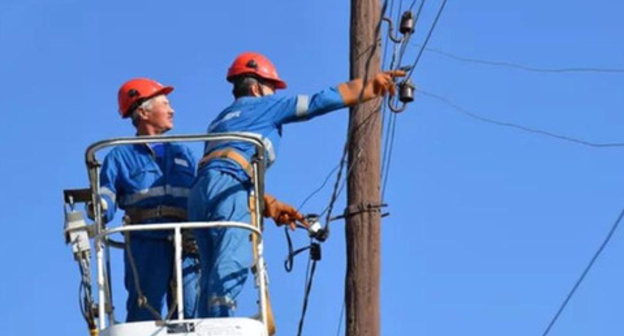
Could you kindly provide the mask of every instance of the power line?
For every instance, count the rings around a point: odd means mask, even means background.
[[[381,199],[383,203],[388,178],[396,127],[396,113],[391,113],[388,121],[388,125],[385,132],[384,148],[381,171],[382,187]],[[400,46],[398,46],[399,54],[396,68],[394,68],[394,63],[397,58],[397,47],[395,47],[390,68],[395,70],[401,68],[402,61],[412,36],[412,32],[406,33],[406,38],[402,41]],[[419,24],[419,18],[426,1],[426,0],[421,1],[414,19],[415,26]],[[425,43],[429,40],[434,30],[440,15],[444,8],[445,2],[441,8],[430,30]],[[384,103],[384,113],[386,110],[387,105],[391,103],[391,97],[388,97]],[[417,0],[414,0],[407,11],[412,10]],[[417,59],[411,69],[413,72],[413,69],[418,62]]]
[[[426,1],[427,0],[423,0],[420,4],[419,9],[418,7],[417,13],[414,20],[416,21],[414,22],[418,22],[418,20],[422,11],[423,8]],[[410,9],[410,12],[415,3],[415,0],[410,7],[409,11]]]
[[[387,182],[389,174],[392,155],[393,145],[395,136],[396,126],[396,115],[394,115],[391,122],[391,128],[390,143],[388,157],[388,161],[386,165],[385,175],[382,186],[382,191],[381,195],[382,203],[385,198],[385,193],[387,185]]]
[[[496,61],[471,58],[457,55],[439,49],[431,48],[425,48],[426,51],[459,61],[469,63],[492,66],[513,68],[531,72],[548,73],[624,73],[624,69],[616,68],[605,68],[583,67],[555,68],[548,68],[538,67],[503,61]]]
[[[599,148],[614,147],[624,147],[624,143],[596,143],[550,132],[534,128],[532,128],[509,122],[500,121],[485,117],[475,114],[445,98],[436,94],[421,90],[417,91],[424,96],[430,97],[438,100],[467,116],[476,120],[500,126],[518,129],[527,132],[553,138],[578,144],[586,146]]]
[[[384,166],[386,159],[388,142],[387,131],[389,124],[391,116],[387,111],[387,97],[384,97],[382,104],[382,132],[385,136],[381,169],[380,177],[381,175],[383,177],[384,170]],[[388,56],[389,37],[390,31],[386,36],[385,41],[382,64],[382,70],[386,68],[386,64]],[[397,48],[396,44],[393,44],[393,51],[391,60],[389,68],[392,69],[393,68],[397,53]],[[389,17],[392,16],[394,0],[391,0],[390,4]],[[397,17],[397,22],[401,13],[402,1],[399,1],[399,5]]]
[[[315,195],[323,189],[335,171],[339,168],[339,164],[338,164],[329,172],[320,187],[319,187],[307,196],[298,208],[299,212],[309,200]]]
[[[406,78],[411,78],[411,76],[422,55],[422,54],[428,43],[436,27],[440,17],[442,13],[443,12],[447,2],[447,0],[443,0],[443,2],[439,9],[437,14],[432,25],[418,54]]]
[[[339,336],[340,336],[340,332],[342,328],[342,324],[344,319],[344,315],[346,306],[346,303],[344,299],[343,300],[340,316],[339,321],[340,321],[338,327],[336,335]]]
[[[348,147],[353,133],[367,122],[370,116],[367,116],[363,122],[354,128],[350,124],[347,134],[347,138],[344,145],[343,154],[340,163],[340,167],[337,174],[336,182],[327,208],[328,210],[326,216],[326,226],[325,231],[329,231],[330,220],[333,207],[338,195],[339,183],[346,161],[348,152]],[[370,53],[366,61],[363,82],[367,82],[370,69],[370,63],[377,49],[377,43],[374,43],[370,49]],[[386,12],[388,5],[388,0],[384,0],[380,16],[377,23],[374,41],[378,41],[380,33],[382,21]],[[361,103],[364,92],[364,86],[361,91],[357,102],[353,109],[358,108]],[[371,114],[377,114],[375,109]]]
[[[304,300],[302,308],[302,312],[299,323],[298,327],[298,331],[297,336],[301,336],[303,328],[305,317],[307,310],[308,302],[313,282],[315,272],[316,268],[316,260],[313,260],[310,268],[308,266],[309,278],[306,274],[306,282]]]
[[[387,164],[389,161],[388,155],[392,152],[392,142],[390,139],[391,130],[394,126],[394,121],[396,117],[395,113],[388,112],[388,105],[390,102],[391,97],[384,97],[382,113],[384,117],[382,127],[384,138],[383,154],[381,164],[380,180],[382,181],[382,188],[385,188],[385,182],[387,179]],[[406,50],[406,48],[412,35],[409,31],[399,45],[394,44],[392,56],[389,69],[399,69]],[[388,45],[388,37],[386,40],[386,45],[384,51],[384,60],[383,64],[385,65],[387,55],[386,53]],[[401,4],[400,2],[399,10],[397,14],[397,22],[399,22],[401,15]],[[416,0],[413,1],[408,11],[411,11],[416,1]],[[425,1],[423,0],[419,9],[419,14]],[[417,24],[419,20],[415,19],[415,24]],[[382,194],[382,204],[383,202],[383,192]],[[386,67],[383,65],[382,69]],[[395,63],[398,65],[395,67]],[[384,120],[387,118],[387,122]]]
[[[336,180],[329,204],[326,209],[327,213],[326,218],[325,232],[329,233],[331,213],[335,202],[341,189],[340,184],[341,175],[345,165],[347,157],[349,145],[353,133],[368,122],[372,115],[366,117],[362,123],[358,125],[349,125],[342,156],[340,160]],[[309,277],[306,276],[306,287],[305,291],[301,317],[299,322],[298,331],[298,335],[301,335],[305,318],[309,296],[311,291],[312,284],[316,267],[316,260],[314,260],[311,267]],[[379,39],[382,21],[386,12],[388,5],[388,0],[384,0],[382,8],[375,32],[375,42]],[[367,82],[370,69],[370,63],[377,49],[377,43],[374,43],[370,48],[370,53],[366,63],[366,69],[364,74],[363,83]],[[354,108],[356,108],[361,104],[364,91],[362,88],[357,102]],[[351,172],[352,163],[347,170],[347,175]],[[310,255],[308,262],[313,258]],[[358,159],[353,160],[353,164]],[[373,114],[377,116],[377,113]]]
[[[544,332],[541,336],[546,336],[550,331],[567,305],[570,300],[596,261],[610,241],[613,235],[617,229],[621,221],[624,216],[624,210],[623,208],[617,219],[610,230],[608,234],[598,249],[595,253],[590,261],[583,271],[571,290],[566,297],[560,306],[557,312],[551,320]]]

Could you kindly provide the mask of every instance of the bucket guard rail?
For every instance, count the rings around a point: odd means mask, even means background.
[[[85,160],[88,172],[89,189],[72,189],[64,190],[64,199],[67,214],[67,205],[73,212],[76,203],[93,203],[94,222],[88,236],[93,239],[96,271],[97,299],[94,309],[94,314],[97,318],[97,329],[102,331],[116,324],[113,311],[110,257],[110,247],[118,247],[122,243],[114,242],[109,236],[115,233],[123,233],[132,231],[169,230],[174,232],[175,270],[176,281],[182,284],[182,229],[191,229],[221,227],[233,227],[249,230],[254,238],[252,248],[257,258],[254,266],[259,298],[259,320],[264,326],[268,326],[268,305],[266,297],[267,285],[266,269],[264,264],[262,231],[263,225],[263,217],[261,213],[264,191],[264,178],[266,166],[265,157],[265,145],[259,136],[247,133],[217,133],[213,134],[161,136],[142,136],[110,139],[94,143],[88,147],[85,153]],[[230,222],[189,222],[146,224],[136,224],[107,228],[102,218],[100,181],[99,177],[101,164],[96,155],[103,149],[116,146],[139,144],[184,142],[205,142],[207,141],[234,141],[250,143],[255,147],[255,154],[251,161],[253,172],[253,187],[254,205],[255,222],[250,223]],[[178,316],[176,322],[184,323],[183,306],[183,286],[177,286],[176,293]]]

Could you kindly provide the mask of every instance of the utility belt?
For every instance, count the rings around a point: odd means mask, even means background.
[[[233,149],[229,148],[224,149],[211,152],[203,157],[198,164],[199,169],[203,168],[210,161],[214,159],[228,159],[234,162],[240,166],[250,179],[253,177],[253,168],[249,161],[242,155]]]
[[[170,206],[160,205],[153,208],[131,208],[125,209],[125,214],[123,220],[124,224],[129,225],[143,223],[149,220],[164,218],[173,218],[181,222],[186,221],[188,218],[186,209]],[[183,252],[190,254],[199,254],[197,243],[191,231],[191,230],[184,229],[182,232],[182,244]]]

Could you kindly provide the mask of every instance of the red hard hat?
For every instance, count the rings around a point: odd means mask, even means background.
[[[228,71],[227,80],[231,82],[234,77],[245,74],[252,74],[257,76],[262,79],[272,82],[275,86],[276,89],[283,89],[287,87],[287,84],[280,78],[274,65],[264,55],[253,52],[246,52],[239,55],[233,62]]]
[[[136,78],[128,81],[122,85],[118,92],[118,96],[119,112],[123,119],[129,117],[133,110],[137,108],[140,104],[149,99],[162,94],[167,95],[175,89],[170,86],[165,86],[153,80],[145,78]]]

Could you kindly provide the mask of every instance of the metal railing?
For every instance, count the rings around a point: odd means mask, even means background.
[[[182,229],[194,229],[220,227],[229,227],[245,229],[249,230],[256,238],[252,247],[256,257],[255,274],[259,297],[259,305],[261,321],[267,327],[268,319],[266,292],[267,287],[265,264],[264,266],[262,231],[263,223],[261,213],[264,190],[265,155],[265,145],[259,136],[247,133],[219,133],[213,134],[166,136],[142,136],[127,138],[120,138],[100,141],[89,146],[85,154],[86,165],[88,169],[92,201],[94,205],[95,229],[94,241],[96,265],[97,295],[98,326],[101,331],[107,327],[106,320],[107,315],[110,326],[115,324],[114,313],[112,308],[107,311],[106,307],[112,307],[112,288],[111,284],[110,249],[108,236],[115,233],[122,233],[135,231],[174,230],[175,261],[176,280],[179,285],[176,288],[176,298],[178,313],[177,321],[184,320],[183,307],[184,307],[182,287]],[[100,181],[99,177],[101,164],[97,159],[96,154],[101,150],[112,146],[157,143],[223,141],[247,142],[255,146],[255,155],[251,163],[253,170],[253,190],[250,196],[255,203],[253,216],[256,220],[252,224],[236,222],[193,222],[129,225],[107,229],[102,218]]]

